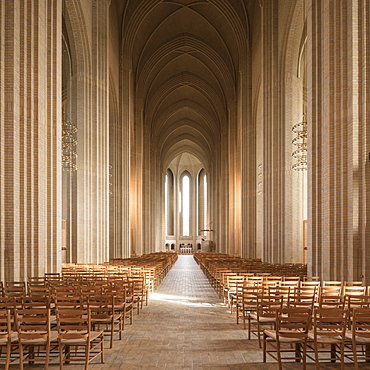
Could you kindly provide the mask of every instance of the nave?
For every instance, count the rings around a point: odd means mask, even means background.
[[[268,363],[262,363],[262,351],[259,347],[256,339],[248,340],[247,331],[242,330],[242,325],[236,325],[235,314],[231,315],[229,310],[221,301],[215,291],[194,260],[192,255],[179,255],[178,259],[161,284],[150,297],[149,304],[142,309],[139,315],[135,315],[133,325],[126,326],[123,335],[123,340],[115,340],[112,349],[105,350],[105,365],[96,360],[88,366],[91,370],[104,369],[154,369],[258,369],[273,370],[278,369],[277,363],[268,359]],[[320,369],[340,369],[340,364],[320,364]],[[302,369],[302,364],[284,363],[284,369]],[[66,370],[83,370],[83,365],[65,365]],[[311,362],[307,364],[307,370],[314,369],[316,365]],[[353,364],[347,363],[345,369],[354,369]],[[362,364],[359,369],[370,369],[370,366]],[[58,364],[48,366],[53,370]]]

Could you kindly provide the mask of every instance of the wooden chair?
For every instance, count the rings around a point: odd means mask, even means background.
[[[364,295],[366,294],[366,287],[364,286],[355,286],[357,285],[350,286],[346,286],[346,284],[343,288],[343,293],[345,297],[354,296],[352,297]]]
[[[351,342],[352,351],[355,368],[357,370],[359,369],[359,360],[362,360],[368,363],[370,362],[370,308],[354,308],[353,310],[351,324],[351,331],[347,335],[347,337]]]
[[[250,314],[252,313],[257,314],[257,309],[258,295],[260,292],[258,287],[246,285],[248,284],[246,282],[238,287],[236,306],[236,323],[239,324],[240,317],[243,322],[243,327],[246,331],[246,321],[248,321],[248,340],[251,336],[251,325]]]
[[[249,320],[253,320],[256,324],[257,328],[257,335],[260,349],[262,347],[261,334],[264,326],[274,327],[276,323],[276,310],[283,308],[283,296],[268,296],[258,295],[257,300],[257,309],[256,313],[252,312],[249,315]],[[249,322],[249,328],[251,325]]]
[[[325,308],[323,309],[315,307],[313,315],[313,328],[309,333],[309,340],[313,342],[313,348],[315,355],[316,370],[319,370],[319,362],[326,361],[334,362],[339,358],[341,362],[341,369],[344,370],[344,349],[346,337],[346,332],[348,317],[348,310],[339,308]],[[328,353],[329,357],[318,356],[320,354],[324,354]],[[319,351],[319,345],[325,346],[323,350]],[[338,348],[339,350],[339,357],[338,354]]]
[[[340,296],[328,294],[322,294],[320,295],[319,296],[317,306],[320,308],[342,308],[342,310],[345,306],[345,298],[344,296]]]
[[[4,289],[4,296],[9,297],[21,297],[26,295],[26,286],[25,282],[21,281],[20,282],[16,281],[17,282],[6,282]]]
[[[126,292],[126,302],[131,305],[134,311],[136,307],[136,312],[139,313],[140,309],[140,303],[141,305],[140,297],[138,297],[135,293],[135,286],[133,281],[131,280],[125,280],[121,282],[121,286],[123,290],[124,288]]]
[[[354,296],[347,296],[346,299],[346,305],[350,312],[353,311],[354,308],[370,308],[370,296],[368,295],[358,295]]]
[[[60,274],[60,273],[56,272],[58,273],[46,273],[44,274],[44,278],[47,283],[52,284],[53,282],[57,282],[61,280],[62,278]]]
[[[299,286],[301,287],[296,287],[293,292],[293,296],[299,296],[301,295],[306,297],[308,296],[312,296],[313,298],[314,304],[318,303],[318,289],[315,287],[303,287]]]
[[[245,280],[245,277],[241,275],[231,275],[227,277],[227,285],[224,294],[224,301],[230,309],[231,313],[233,313],[233,310],[236,305],[236,300],[237,290],[238,286],[242,285]]]
[[[318,304],[319,308],[344,308],[345,303],[345,299],[343,295],[342,294],[342,287],[340,286],[327,286],[325,287],[321,287],[319,290],[318,300]]]
[[[15,313],[17,308],[22,308],[21,304],[19,303],[15,297],[0,297],[0,310],[9,310],[10,312],[11,320],[11,324],[12,330],[16,331],[15,322]]]
[[[104,291],[104,295],[109,296],[114,296],[114,308],[115,312],[122,314],[122,331],[125,327],[125,322],[128,321],[131,325],[133,322],[133,307],[132,303],[127,300],[126,294],[126,290],[118,285],[107,287]]]
[[[328,291],[332,291],[336,290],[333,288],[337,288],[337,290],[339,293],[339,295],[343,295],[343,288],[344,284],[343,281],[323,281],[321,287],[321,291],[324,292]]]
[[[44,286],[38,286],[30,285],[28,289],[28,295],[36,297],[36,296],[41,297],[46,297],[50,298],[51,294],[50,295],[50,290],[48,287]]]
[[[344,281],[344,287],[353,286],[363,286],[363,282],[361,281]]]
[[[277,286],[275,287],[269,287],[268,289],[268,293],[266,293],[270,296],[281,296],[283,300],[283,306],[287,307],[289,304],[289,299],[292,291],[294,290],[289,286]]]
[[[31,289],[34,288],[46,288],[46,282],[44,277],[29,277],[27,283],[27,292],[30,296],[31,293]]]
[[[101,363],[104,363],[104,335],[103,331],[91,331],[91,315],[90,310],[81,308],[76,309],[57,309],[57,317],[58,339],[60,369],[62,370],[64,363],[79,362],[84,362],[86,370],[88,369],[88,364],[100,355]],[[71,351],[74,347],[75,351]]]
[[[13,344],[17,342],[18,338],[16,332],[12,330],[11,312],[7,309],[0,309],[0,362],[4,362],[5,366],[5,370],[8,370],[11,362],[11,356],[12,348]],[[2,356],[3,354],[2,348],[5,348],[5,357]]]
[[[264,279],[263,276],[248,276],[247,275],[246,280],[248,283],[248,284],[256,286],[261,286]]]
[[[97,331],[103,330],[105,334],[109,335],[109,341],[110,345],[109,348],[113,348],[113,340],[115,333],[118,333],[119,339],[122,340],[123,322],[122,313],[115,310],[115,297],[112,295],[108,296],[96,296],[88,298],[87,306],[91,313],[92,330]]]
[[[320,277],[316,276],[315,277],[311,276],[303,276],[302,279],[303,282],[320,282]]]
[[[22,297],[22,309],[38,308],[41,309],[50,309],[50,301],[49,297],[35,296],[24,296],[26,297]]]
[[[268,355],[278,361],[279,370],[282,370],[282,360],[286,360],[303,361],[303,369],[306,369],[306,357],[308,334],[311,321],[311,314],[312,312],[310,308],[284,308],[276,310],[276,330],[265,329],[263,333],[263,361],[265,364],[267,355]],[[291,355],[281,355],[285,353]],[[290,347],[294,344],[294,348]]]
[[[77,288],[77,291],[81,299],[81,300],[85,307],[87,307],[89,298],[97,297],[101,297],[103,291],[101,286],[93,286],[89,284],[87,285],[82,285]]]
[[[36,362],[44,362],[45,364],[44,368],[47,369],[50,361],[50,356],[51,342],[57,340],[57,333],[50,330],[50,309],[38,309],[30,308],[28,309],[16,310],[16,324],[18,336],[19,352],[19,361],[20,369],[23,370],[23,364],[25,360],[32,364]],[[45,348],[45,351],[40,351],[41,346]]]
[[[314,302],[315,296],[313,295],[307,295],[300,294],[296,295],[292,295],[289,297],[288,304],[288,308],[306,308],[311,310],[311,312],[313,311],[314,307]]]
[[[55,309],[69,309],[84,308],[84,306],[82,301],[80,297],[72,297],[68,295],[64,296],[60,295],[55,297],[54,301]]]

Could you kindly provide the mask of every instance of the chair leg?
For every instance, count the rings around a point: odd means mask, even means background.
[[[101,363],[104,363],[105,358],[104,357],[104,337],[101,342]]]
[[[112,318],[111,325],[110,341],[110,348],[114,347],[113,346],[113,342],[114,330],[114,318]]]
[[[319,366],[318,351],[318,345],[316,341],[315,341],[314,345],[315,357],[316,370],[319,370]]]
[[[307,352],[307,342],[306,340],[303,344],[302,342],[302,358],[303,366],[303,370],[306,370],[306,360],[307,356],[306,358]]]
[[[21,344],[19,344],[19,362],[20,370],[23,370],[24,366],[23,362],[24,360],[24,352],[23,345]]]
[[[8,344],[7,346],[6,361],[5,366],[5,370],[8,370],[10,365],[11,351],[11,344]]]
[[[45,357],[45,362],[44,369],[46,370],[48,369],[50,354],[50,343],[51,342],[47,343],[45,347],[46,347],[45,352],[46,350]]]
[[[260,329],[261,331],[259,320],[257,323],[257,332],[258,338],[259,348],[263,347],[262,346],[261,341],[261,336]]]
[[[90,342],[88,342],[85,348],[85,370],[88,370],[89,361],[90,351]]]
[[[59,344],[59,358],[60,366],[60,370],[63,370],[63,364],[64,360],[63,355],[63,345],[61,344]]]
[[[276,345],[277,355],[279,370],[282,370],[282,362],[280,350],[280,344],[279,339],[277,336]]]
[[[352,348],[353,356],[354,360],[355,370],[359,370],[357,355],[357,351],[356,342],[352,341]]]
[[[344,370],[344,343],[343,340],[340,346],[341,358],[341,370]]]

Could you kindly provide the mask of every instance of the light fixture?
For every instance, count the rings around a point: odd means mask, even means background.
[[[63,113],[62,132],[62,164],[63,170],[68,171],[77,171],[77,154],[76,150],[77,142],[77,126],[67,117],[65,113]]]
[[[292,144],[297,148],[292,152],[292,156],[297,162],[292,165],[292,169],[296,171],[302,171],[307,170],[308,166],[307,159],[307,125],[306,116],[307,115],[303,114],[302,120],[296,124],[292,127],[292,131],[295,135],[294,139],[292,140]]]

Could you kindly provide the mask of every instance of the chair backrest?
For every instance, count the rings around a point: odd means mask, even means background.
[[[26,295],[26,285],[24,281],[10,281],[12,282],[7,282],[5,283],[4,292],[4,296],[11,297],[20,297]]]
[[[368,295],[360,295],[356,296],[348,296],[346,297],[347,301],[347,308],[351,311],[355,308],[370,308],[370,296]]]
[[[24,309],[37,308],[42,308],[49,309],[50,307],[50,301],[49,297],[45,296],[25,296],[27,297],[22,297],[22,308]]]
[[[346,286],[346,284],[343,288],[343,292],[345,296],[357,296],[366,294],[366,287],[364,286],[355,286],[357,285],[350,286]]]
[[[91,314],[89,309],[79,308],[59,308],[56,310],[57,328],[60,338],[73,339],[71,340],[78,339],[87,340],[91,331]]]
[[[95,296],[99,297],[102,295],[102,291],[103,291],[101,286],[92,286],[90,285],[84,286],[83,285],[79,287],[79,294],[83,302],[87,302],[89,298],[89,297],[93,297]]]
[[[300,294],[298,295],[292,295],[289,297],[288,304],[288,308],[303,308],[310,309],[312,313],[313,309],[315,300],[315,296],[313,295],[306,295]]]
[[[50,297],[50,290],[48,287],[44,286],[29,286],[28,291],[28,295],[30,296],[49,297]]]
[[[62,295],[65,296],[71,296],[69,297],[78,296],[79,294],[79,292],[78,292],[76,287],[74,286],[54,286],[52,289],[52,294],[54,297]]]
[[[344,339],[349,313],[347,309],[335,308],[317,308],[317,306],[314,310],[313,319],[313,326],[315,335],[318,334],[323,334],[327,337],[343,336]]]
[[[35,342],[38,340],[43,340],[46,338],[50,337],[50,309],[30,308],[26,309],[16,310],[16,326],[18,333],[18,338],[21,343],[29,341],[31,342]]]
[[[314,276],[303,276],[302,279],[302,281],[309,282],[320,282],[320,277],[316,276],[312,277]]]
[[[11,317],[11,311],[7,309],[0,309],[0,342],[2,345],[10,343],[11,339],[12,326]]]
[[[323,281],[322,283],[322,287],[343,287],[344,284],[343,281]]]
[[[361,281],[344,281],[344,285],[345,287],[352,286],[363,286],[363,282]]]
[[[318,306],[321,308],[342,308],[342,310],[345,306],[345,297],[340,295],[324,294],[320,294],[318,298]]]
[[[113,295],[107,295],[105,296],[99,296],[89,297],[87,302],[87,306],[90,311],[92,320],[104,320],[112,317],[114,313],[115,303],[115,299]]]
[[[264,279],[263,276],[248,276],[247,275],[246,280],[250,285],[261,286]]]
[[[45,272],[44,277],[47,282],[54,281],[59,281],[61,280],[61,276],[60,273],[46,273]]]
[[[240,301],[244,307],[245,308],[252,308],[255,310],[257,309],[258,299],[259,294],[261,293],[259,287],[255,286],[250,286],[246,284],[243,284],[241,288],[240,297]]]
[[[365,339],[368,344],[370,340],[370,307],[365,307],[367,308],[361,307],[363,308],[354,308],[352,314],[351,326],[352,332],[352,336],[359,338],[359,337]]]
[[[301,308],[296,307],[294,308],[287,308],[277,309],[276,314],[276,330],[279,338],[283,337],[288,338],[300,339],[301,338],[307,338],[308,332],[310,328],[311,324],[312,310],[309,308],[299,307]]]
[[[63,295],[59,295],[54,298],[54,303],[56,308],[59,309],[77,309],[82,307],[83,306],[82,301],[80,297],[72,297],[68,295],[64,296]]]
[[[0,297],[0,310],[9,310],[12,320],[13,324],[15,321],[14,319],[15,315],[15,311],[17,308],[21,308],[21,304],[17,301],[15,297]]]
[[[231,291],[236,292],[237,288],[238,285],[243,283],[245,279],[245,277],[241,275],[229,275],[227,279],[227,286],[230,292]]]
[[[319,288],[319,294],[322,295],[327,295],[338,296],[342,295],[342,292],[343,290],[341,286],[323,286]]]
[[[259,295],[257,298],[257,315],[260,317],[271,318],[275,318],[276,316],[276,311],[279,309],[283,308],[283,297],[278,295],[269,296],[267,295]]]

